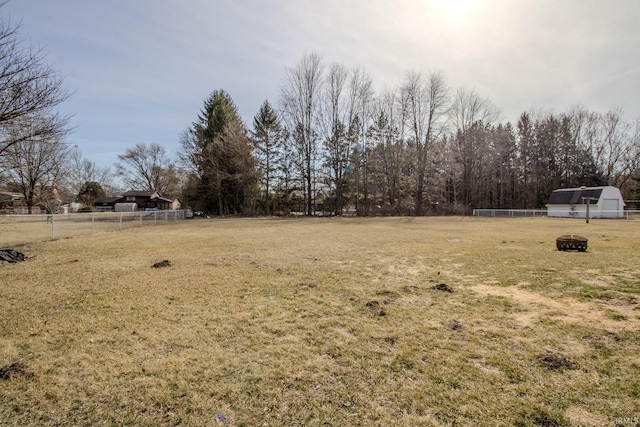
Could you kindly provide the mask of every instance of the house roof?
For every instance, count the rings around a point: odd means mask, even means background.
[[[133,190],[126,192],[122,195],[122,196],[147,197],[151,197],[153,193],[148,191],[144,191]]]
[[[583,198],[589,197],[589,204],[596,204],[600,198],[604,187],[589,187],[587,188],[578,188],[560,189],[554,190],[551,194],[547,204],[550,205],[564,205],[585,204],[585,199]]]
[[[4,192],[0,192],[0,199],[12,201],[24,200],[24,196],[22,194],[16,193]]]
[[[172,201],[174,200],[162,197],[156,197],[151,200],[158,201],[162,201],[170,203],[174,202]]]
[[[99,204],[113,204],[123,199],[123,197],[117,196],[115,197],[109,197],[99,198],[95,199],[94,204],[94,205]]]

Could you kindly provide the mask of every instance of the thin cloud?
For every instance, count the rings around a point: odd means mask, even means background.
[[[640,117],[640,109],[634,97],[640,87],[638,76],[640,32],[635,21],[640,14],[640,2],[629,0],[610,2],[602,0],[478,0],[466,10],[448,10],[450,3],[437,0],[309,1],[267,0],[223,1],[191,0],[89,2],[82,0],[13,0],[3,8],[3,15],[10,11],[13,22],[22,19],[21,36],[45,47],[74,96],[62,107],[76,119],[76,132],[72,137],[87,158],[108,165],[116,160],[117,151],[102,149],[106,143],[119,149],[143,142],[159,143],[172,152],[177,149],[180,133],[195,120],[205,98],[215,89],[224,89],[233,97],[245,122],[250,122],[265,98],[275,104],[286,67],[294,66],[304,52],[319,52],[327,62],[336,61],[368,71],[378,89],[398,84],[408,70],[441,70],[452,87],[466,85],[499,106],[504,120],[514,122],[523,111],[541,108],[562,111],[576,104],[595,109],[622,107],[630,118]]]

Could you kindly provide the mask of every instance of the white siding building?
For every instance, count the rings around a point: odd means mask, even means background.
[[[563,217],[586,218],[587,202],[589,203],[589,218],[622,218],[625,205],[620,192],[618,188],[610,186],[603,187],[588,187],[561,189],[554,190],[551,195],[547,204],[547,215],[550,217]]]

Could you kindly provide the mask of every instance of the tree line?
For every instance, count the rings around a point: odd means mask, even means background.
[[[325,214],[390,215],[467,214],[476,208],[542,208],[553,190],[559,188],[610,185],[620,187],[627,200],[637,199],[640,188],[640,122],[628,123],[619,108],[601,114],[579,106],[558,114],[547,112],[523,112],[515,124],[501,122],[498,108],[488,99],[465,87],[454,89],[448,86],[442,72],[408,72],[398,86],[375,93],[371,77],[361,68],[350,69],[339,63],[325,63],[319,55],[310,52],[285,73],[278,100],[275,104],[265,101],[253,119],[252,128],[246,129],[230,96],[222,90],[214,91],[206,101],[198,120],[182,135],[179,162],[187,173],[187,184],[183,189],[183,198],[215,214],[263,214],[299,212],[311,215],[321,212]]]
[[[70,96],[62,87],[62,77],[45,62],[45,52],[20,44],[15,27],[0,20],[0,185],[23,195],[29,211],[36,207],[55,211],[54,201],[65,197],[89,205],[97,198],[131,189],[153,191],[182,198],[185,205],[217,215],[305,213],[376,215],[469,214],[473,208],[541,208],[554,188],[608,185],[619,186],[627,200],[640,198],[640,125],[626,121],[618,108],[601,114],[579,106],[562,113],[523,112],[516,123],[501,123],[498,107],[470,88],[450,88],[442,72],[408,72],[397,86],[375,92],[371,76],[361,68],[349,68],[337,62],[327,63],[316,53],[306,53],[294,66],[286,69],[278,100],[263,102],[249,127],[244,123],[230,94],[219,88],[206,97],[199,115],[179,137],[179,150],[174,157],[156,143],[137,143],[120,155],[114,168],[102,167],[83,157],[78,147],[68,145],[65,140],[70,131],[69,120],[55,109]]]

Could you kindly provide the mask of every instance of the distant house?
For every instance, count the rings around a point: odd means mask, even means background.
[[[620,192],[618,188],[610,186],[604,186],[602,187],[588,187],[561,189],[554,190],[550,196],[547,205],[547,215],[550,217],[563,217],[586,218],[587,202],[589,203],[589,214],[590,218],[622,218],[625,205]]]
[[[156,206],[147,206],[150,201],[154,195],[160,195],[157,192],[141,191],[132,190],[132,191],[125,192],[122,196],[124,200],[121,202],[128,203],[133,203],[137,204],[138,209],[143,210],[149,207],[151,208]]]
[[[22,194],[9,192],[0,192],[0,203],[8,205],[12,205],[15,201],[16,202],[24,201],[25,198]]]
[[[79,210],[83,208],[83,204],[78,202],[69,202],[71,203],[66,203],[60,206],[57,213],[65,214],[78,212]]]
[[[16,207],[19,211],[20,208],[25,206],[24,201],[24,196],[20,194],[16,193],[6,192],[0,192],[0,211],[8,213],[20,213],[15,211]]]
[[[182,203],[181,199],[177,198],[176,198],[172,201],[170,210],[181,210],[182,208]]]
[[[147,203],[146,209],[169,210],[174,210],[173,206],[174,200],[163,197],[158,193],[154,193],[155,197],[152,197]]]
[[[96,211],[101,212],[110,212],[114,211],[114,208],[117,203],[122,203],[125,199],[121,196],[114,197],[109,197],[99,198],[94,201],[94,207]]]
[[[177,210],[181,209],[181,202],[179,198],[173,199],[165,198],[158,192],[140,191],[132,190],[125,193],[121,196],[96,199],[94,206],[97,211],[114,211],[116,204],[123,206],[123,204],[135,204],[137,210]]]

